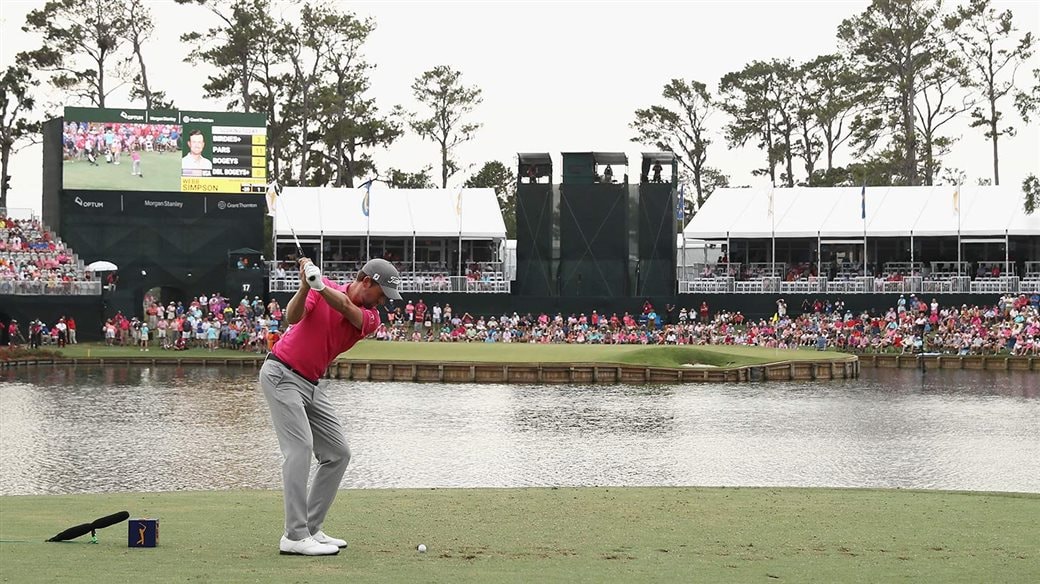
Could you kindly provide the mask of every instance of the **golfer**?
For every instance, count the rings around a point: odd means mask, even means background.
[[[182,176],[210,176],[212,171],[213,166],[211,161],[202,155],[205,147],[205,138],[201,130],[193,130],[189,135],[188,143],[189,151],[182,159]]]
[[[401,299],[397,289],[400,279],[397,269],[384,259],[373,259],[366,263],[353,282],[340,286],[322,277],[318,268],[308,258],[300,258],[300,286],[288,304],[284,318],[291,327],[274,347],[260,370],[259,382],[270,408],[272,420],[284,460],[282,470],[285,519],[285,532],[280,541],[280,554],[315,556],[336,554],[348,543],[324,534],[323,524],[349,462],[350,454],[342,427],[320,379],[332,360],[378,328],[380,319],[377,309],[388,298]],[[308,479],[312,454],[317,459],[318,467],[308,492]]]

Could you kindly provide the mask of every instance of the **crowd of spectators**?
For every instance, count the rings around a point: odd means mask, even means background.
[[[135,151],[180,152],[179,145],[181,126],[168,124],[70,122],[65,123],[63,130],[63,159],[71,161],[82,160],[96,165],[99,158],[110,164],[119,165],[124,152],[128,154]]]
[[[1001,297],[995,306],[943,306],[933,298],[929,303],[913,295],[900,297],[897,305],[879,313],[871,311],[858,313],[845,309],[843,301],[821,300],[803,303],[800,315],[791,315],[783,299],[777,302],[777,311],[769,318],[748,319],[741,311],[724,311],[710,314],[706,303],[691,309],[667,306],[661,314],[647,301],[641,311],[605,314],[596,312],[564,315],[507,313],[500,315],[473,315],[436,304],[429,308],[421,301],[393,309],[374,335],[377,340],[458,342],[517,343],[704,345],[735,345],[777,348],[814,348],[866,353],[872,352],[1040,355],[1040,294]]]
[[[992,306],[945,305],[912,295],[900,297],[896,305],[882,311],[852,312],[839,300],[804,300],[796,316],[783,299],[777,301],[775,314],[767,318],[748,318],[740,311],[711,312],[707,302],[690,308],[667,305],[659,312],[648,299],[639,310],[619,313],[529,314],[474,315],[446,304],[407,301],[385,309],[385,317],[372,338],[382,341],[517,343],[682,345],[731,345],[776,348],[818,348],[863,353],[907,353],[1040,355],[1040,295],[1004,295]],[[116,314],[102,326],[106,344],[137,347],[143,352],[155,348],[174,350],[194,348],[212,351],[219,348],[267,353],[284,332],[282,307],[273,299],[266,304],[257,296],[235,302],[219,294],[164,305],[152,301],[141,317]],[[28,330],[33,345],[75,343],[75,321],[69,317],[48,325],[35,320]],[[28,342],[15,321],[8,332],[15,343]]]
[[[171,302],[165,305],[159,302],[150,302],[141,317],[126,317],[120,311],[105,322],[102,328],[105,343],[111,345],[139,347],[141,351],[148,351],[152,348],[171,350],[183,350],[197,348],[213,351],[219,348],[266,353],[280,337],[280,328],[283,312],[279,303],[273,299],[265,305],[258,295],[250,299],[247,295],[236,303],[218,293],[193,298],[190,302]]]
[[[83,281],[89,279],[83,268],[63,242],[44,227],[38,218],[16,219],[0,213],[0,292],[4,282],[36,281],[57,284],[64,282]]]

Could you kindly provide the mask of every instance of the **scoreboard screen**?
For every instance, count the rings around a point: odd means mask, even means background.
[[[266,194],[267,166],[266,119],[263,115],[221,112],[159,111],[66,107],[63,126],[63,188],[80,190],[161,191],[209,194]]]

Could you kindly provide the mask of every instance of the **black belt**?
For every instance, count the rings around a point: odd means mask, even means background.
[[[290,371],[314,386],[318,386],[319,382],[318,380],[312,380],[307,377],[298,371],[289,364],[283,360],[279,358],[273,353],[269,353],[267,356],[267,359],[275,361],[281,364],[289,369]]]

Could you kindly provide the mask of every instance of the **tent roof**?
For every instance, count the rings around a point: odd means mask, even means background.
[[[668,164],[670,164],[676,160],[676,155],[672,152],[661,151],[663,152],[642,152],[641,154],[644,161],[648,160],[651,162],[658,162]]]
[[[573,155],[587,155],[593,158],[594,164],[599,165],[613,165],[618,164],[627,166],[628,162],[627,155],[623,152],[566,152],[561,154],[564,158]]]
[[[552,163],[550,153],[518,153],[518,159],[521,164],[535,164],[540,165]]]
[[[964,186],[959,189],[959,214],[954,208],[955,186],[890,187],[866,187],[864,197],[862,187],[791,188],[726,188],[716,190],[683,231],[687,238],[710,239],[771,237],[772,233],[781,238],[837,238],[862,237],[865,230],[867,237],[956,236],[959,231],[962,236],[1040,235],[1040,213],[1025,215],[1022,206],[1022,193],[1013,186]],[[770,192],[772,196],[773,216],[769,214]],[[867,216],[864,221],[862,207],[865,198]]]
[[[505,237],[505,224],[493,189],[485,188],[456,190],[432,189],[391,189],[377,182],[372,185],[369,197],[369,216],[362,213],[367,190],[358,188],[285,187],[278,199],[274,230],[277,237],[291,237],[290,224],[299,237],[339,236],[406,237],[460,237],[472,239],[499,239]],[[461,209],[461,220],[457,209]]]
[[[479,188],[475,189],[462,189],[459,194],[461,200],[455,202],[457,211],[461,212],[461,237],[472,239],[496,239],[505,237],[505,225],[494,189],[490,188]]]
[[[698,213],[691,218],[684,230],[686,237],[690,237],[706,239],[726,239],[732,227],[738,225],[757,191],[749,188],[728,188],[716,190],[708,199]],[[766,215],[766,206],[760,206],[757,212]]]

